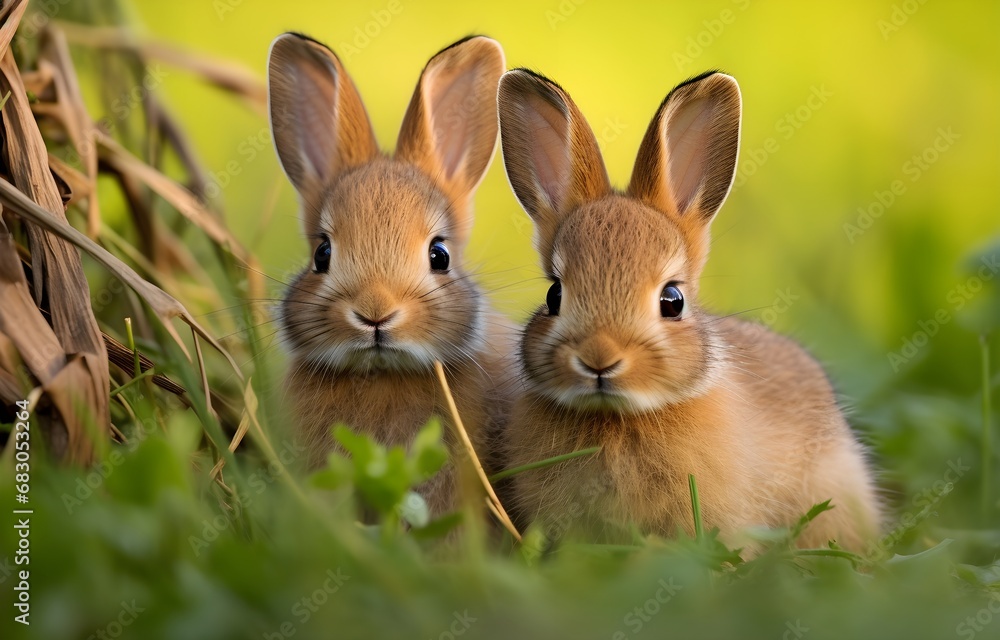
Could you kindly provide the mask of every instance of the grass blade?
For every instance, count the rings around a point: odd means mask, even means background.
[[[586,455],[592,455],[598,453],[601,449],[600,445],[588,448],[579,450],[545,459],[506,469],[489,477],[490,482],[496,482],[505,478],[530,470],[547,467],[562,462]]]
[[[693,474],[689,474],[689,487],[691,498],[695,532],[695,536],[698,541],[703,540],[704,535],[700,504],[697,487],[696,480]]]
[[[988,522],[992,502],[991,498],[992,478],[992,465],[994,453],[992,441],[991,398],[990,369],[990,356],[988,335],[980,335],[982,395],[982,438],[981,449],[982,453],[981,468],[982,479],[981,492],[981,510],[983,521]]]

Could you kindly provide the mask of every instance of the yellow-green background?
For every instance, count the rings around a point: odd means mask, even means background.
[[[613,2],[604,0],[494,3],[398,1],[399,10],[366,46],[351,54],[359,29],[375,32],[373,12],[387,11],[389,2],[259,2],[252,0],[208,0],[197,2],[134,2],[135,17],[150,36],[244,64],[263,76],[269,41],[285,29],[305,32],[337,49],[358,85],[384,148],[392,149],[405,106],[424,62],[437,50],[470,33],[488,34],[503,43],[509,66],[528,66],[557,80],[570,92],[599,135],[614,122],[602,144],[612,181],[622,186],[629,176],[639,140],[655,108],[673,85],[706,69],[720,68],[736,76],[743,90],[744,112],[741,165],[771,137],[781,147],[730,196],[714,226],[715,241],[704,284],[704,304],[721,312],[749,311],[756,318],[786,289],[800,299],[774,323],[820,352],[837,371],[843,342],[883,358],[945,303],[947,292],[962,278],[956,267],[968,253],[995,237],[1000,227],[998,212],[998,32],[1000,5],[994,2],[851,2],[829,3],[757,2]],[[262,132],[266,119],[181,71],[171,71],[158,89],[182,121],[209,170],[220,173],[234,159],[241,168],[221,194],[229,224],[259,254],[268,273],[282,277],[307,259],[297,226],[295,197],[268,148],[248,162],[239,145]],[[479,192],[472,255],[501,308],[519,318],[540,302],[545,284],[538,280],[528,221],[510,192],[498,156]],[[908,189],[865,234],[850,243],[843,228],[898,178]],[[904,163],[933,143],[940,127],[957,133],[959,139],[914,183],[903,172]],[[777,121],[805,105],[814,87],[832,94],[787,140]],[[273,215],[265,215],[272,189],[281,189]]]

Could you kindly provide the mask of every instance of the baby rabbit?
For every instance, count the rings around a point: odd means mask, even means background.
[[[536,227],[535,242],[551,285],[544,304],[526,324],[520,350],[527,393],[515,401],[504,439],[510,467],[598,445],[601,452],[514,476],[513,507],[520,517],[593,534],[633,525],[644,532],[665,535],[694,530],[687,474],[696,476],[705,528],[719,527],[723,541],[747,543],[741,532],[752,526],[782,527],[794,524],[812,505],[830,499],[835,508],[816,517],[798,541],[801,546],[825,545],[829,540],[858,551],[879,527],[879,507],[863,451],[842,415],[822,369],[801,347],[755,323],[711,315],[697,305],[699,276],[707,258],[710,223],[728,195],[735,173],[741,123],[741,94],[734,78],[714,71],[680,84],[667,95],[645,133],[628,188],[621,192],[611,187],[595,135],[575,104],[559,85],[525,69],[506,72],[498,88],[502,154],[511,186]]]
[[[338,57],[322,43],[289,32],[273,41],[268,62],[269,111],[273,138],[282,167],[300,196],[304,230],[310,242],[311,261],[289,286],[279,316],[292,357],[286,387],[301,438],[310,449],[310,466],[320,465],[334,446],[331,426],[342,423],[386,445],[407,445],[430,418],[449,416],[434,370],[434,361],[442,361],[463,422],[482,451],[507,407],[506,391],[494,382],[511,379],[506,362],[513,343],[513,332],[492,310],[462,262],[472,223],[472,195],[487,171],[496,147],[498,126],[495,105],[498,81],[505,68],[503,50],[495,40],[471,36],[439,52],[426,64],[404,118],[394,155],[381,154],[360,96]],[[420,489],[435,515],[452,507],[456,472],[450,466]]]

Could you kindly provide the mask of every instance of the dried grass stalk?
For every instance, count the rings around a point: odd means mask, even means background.
[[[175,285],[204,275],[204,268],[185,248],[176,232],[156,216],[153,203],[159,196],[215,244],[221,260],[228,265],[230,253],[246,268],[251,294],[263,295],[254,259],[227,229],[221,215],[204,204],[205,175],[182,131],[155,97],[145,95],[142,106],[152,139],[165,141],[177,154],[189,178],[190,189],[165,175],[157,166],[164,156],[158,148],[145,163],[96,126],[85,106],[69,42],[133,52],[142,63],[154,59],[184,67],[263,109],[267,98],[261,80],[243,68],[197,56],[160,44],[139,41],[125,29],[100,29],[51,23],[39,34],[37,68],[22,75],[9,47],[27,4],[26,0],[0,0],[0,99],[9,94],[0,114],[0,377],[0,400],[7,404],[31,396],[36,415],[44,419],[48,447],[65,460],[86,463],[105,445],[114,429],[110,419],[109,362],[118,365],[127,377],[144,376],[191,408],[193,400],[184,389],[158,372],[147,373],[154,363],[140,354],[137,367],[134,352],[100,330],[93,311],[80,253],[82,249],[121,282],[141,324],[148,324],[148,314],[138,302],[143,300],[190,361],[193,357],[172,320],[179,318],[188,325],[209,413],[215,405],[238,430],[228,449],[235,451],[249,428],[261,429],[255,418],[256,403],[243,398],[243,412],[210,386],[202,353],[203,339],[225,357],[243,387],[243,373],[233,358],[178,301],[96,243],[110,241],[155,282]],[[138,251],[102,223],[96,181],[101,170],[117,175],[143,246]],[[68,223],[65,206],[75,203],[87,215],[86,235]],[[27,246],[19,246],[5,224],[14,221],[27,238]],[[46,141],[68,151],[69,162],[47,152]],[[113,397],[134,420],[134,413],[120,392]]]
[[[266,88],[260,77],[241,65],[222,60],[214,59],[201,53],[195,54],[165,43],[137,37],[131,30],[118,27],[96,27],[56,21],[57,26],[64,31],[70,42],[94,48],[127,50],[135,53],[143,60],[158,60],[173,66],[187,70],[201,77],[207,82],[242,97],[256,110],[261,113],[265,112],[267,101]]]
[[[95,141],[95,128],[84,103],[77,76],[64,35],[59,30],[47,29],[42,32],[42,40],[40,66],[50,64],[53,68],[53,83],[55,88],[57,103],[62,108],[64,125],[91,184],[91,191],[96,192],[98,165]],[[97,238],[101,221],[98,197],[89,197],[87,209],[87,235],[93,239]]]
[[[61,376],[60,381],[76,383],[65,386],[66,392],[80,394],[76,399],[56,398],[68,433],[68,457],[75,460],[89,460],[91,453],[88,440],[75,418],[87,419],[93,424],[108,425],[110,421],[108,401],[109,376],[106,364],[107,356],[98,326],[90,305],[89,287],[83,272],[80,255],[72,245],[47,233],[36,225],[27,223],[26,230],[31,248],[34,300],[39,304],[46,299],[52,323],[52,329],[64,353],[78,355],[72,374]],[[7,48],[0,60],[0,94],[11,94],[2,112],[3,158],[14,186],[55,220],[66,221],[62,198],[48,164],[48,152],[30,108],[29,102],[12,52]],[[68,416],[64,411],[77,409],[77,404],[81,415]],[[23,358],[25,349],[37,348],[31,345],[24,345],[20,347]]]
[[[0,56],[4,55],[14,35],[22,17],[27,7],[27,0],[3,0],[0,4]]]
[[[452,419],[452,423],[467,454],[468,459],[487,494],[486,503],[494,515],[519,543],[522,537],[509,517],[494,490],[483,468],[462,420],[451,392],[443,366],[440,361],[435,361],[434,367]]]
[[[206,340],[225,357],[242,381],[242,373],[230,354],[201,326],[182,304],[168,294],[139,276],[134,270],[71,226],[64,219],[60,220],[28,199],[7,181],[0,178],[0,203],[20,216],[82,249],[134,291],[148,304],[189,359],[192,357],[170,321],[175,318],[179,318],[191,327],[195,334]]]
[[[60,341],[36,305],[25,277],[16,247],[5,225],[0,222],[0,334],[15,353],[8,349],[0,361],[4,375],[0,376],[0,392],[8,404],[25,399],[28,394],[21,382],[25,375],[24,367],[45,391],[47,402],[41,407],[36,407],[36,412],[50,449],[57,456],[70,461],[87,463],[94,452],[85,427],[85,413],[90,413],[102,398],[106,406],[107,394],[96,396],[91,372],[102,363],[89,354],[68,359]]]

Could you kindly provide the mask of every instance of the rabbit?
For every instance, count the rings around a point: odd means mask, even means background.
[[[300,441],[308,448],[308,468],[321,466],[335,446],[331,428],[340,423],[385,445],[406,445],[434,415],[449,423],[448,410],[433,365],[441,360],[461,418],[487,467],[491,439],[510,401],[505,387],[517,334],[510,323],[491,309],[483,292],[462,265],[472,223],[472,196],[490,165],[497,143],[496,90],[506,62],[499,43],[482,36],[468,37],[438,52],[425,66],[406,112],[394,155],[380,153],[371,123],[356,88],[337,56],[323,44],[299,34],[285,33],[273,41],[268,60],[268,101],[273,140],[282,169],[297,191],[311,256],[309,265],[290,282],[278,315],[291,356],[285,386]],[[453,463],[418,488],[434,516],[456,508],[456,473]],[[460,454],[454,442],[447,441],[454,456]]]
[[[525,69],[514,69],[501,77],[498,100],[502,155],[511,188],[536,227],[534,241],[551,288],[524,328],[519,350],[525,391],[514,400],[502,442],[511,467],[598,445],[600,452],[514,475],[512,506],[520,522],[541,520],[551,540],[569,532],[605,538],[630,531],[666,536],[694,530],[688,474],[696,478],[705,531],[718,528],[721,540],[753,555],[761,550],[752,529],[790,527],[814,505],[829,499],[834,506],[807,525],[797,544],[812,547],[834,540],[842,547],[860,552],[880,528],[880,506],[864,451],[845,420],[822,368],[802,347],[756,323],[711,315],[698,305],[698,280],[709,251],[709,225],[726,199],[735,175],[741,123],[741,92],[734,77],[711,71],[678,85],[664,99],[644,135],[628,187],[622,192],[611,187],[596,137],[576,105],[559,84]]]

